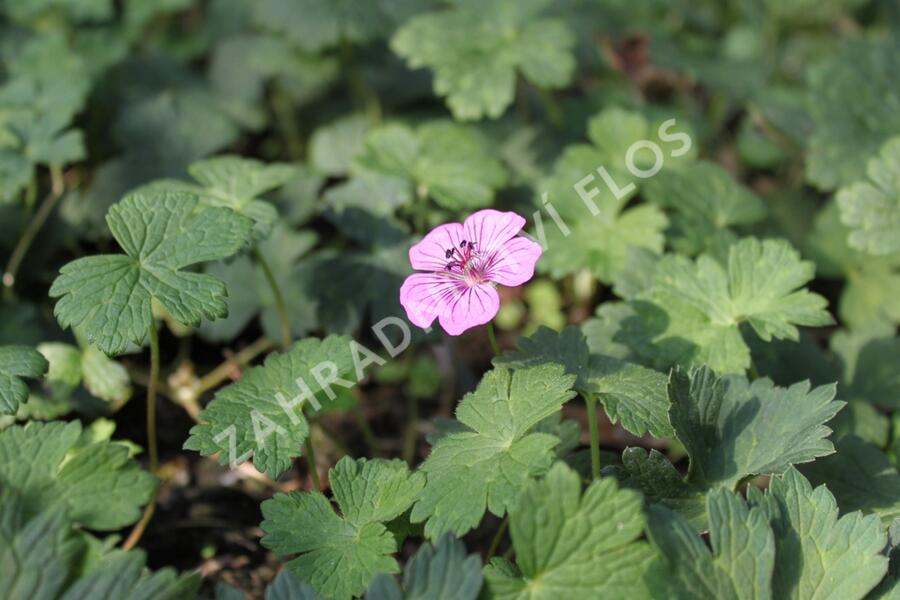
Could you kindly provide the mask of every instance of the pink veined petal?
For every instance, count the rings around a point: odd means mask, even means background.
[[[437,227],[427,234],[421,241],[410,248],[409,257],[413,268],[417,270],[438,271],[444,270],[447,264],[451,259],[446,258],[446,251],[452,248],[459,248],[461,241],[465,238],[463,234],[463,226],[458,223],[447,223]]]
[[[516,237],[507,242],[497,250],[491,259],[490,263],[486,270],[486,278],[502,285],[512,287],[522,285],[533,277],[536,263],[542,253],[542,249],[539,244],[523,237]]]
[[[469,216],[463,224],[465,240],[475,242],[477,251],[483,253],[492,253],[517,234],[524,226],[526,222],[524,218],[513,212],[503,212],[491,209],[483,209]]]
[[[406,278],[400,290],[400,301],[406,312],[410,322],[422,328],[428,328],[441,313],[448,311],[453,301],[463,293],[465,288],[460,282],[444,275],[433,273],[414,273]]]
[[[439,321],[441,326],[448,334],[456,336],[473,327],[487,323],[497,314],[500,306],[499,296],[494,286],[488,283],[480,283],[467,289],[453,300],[449,307],[439,314]]]

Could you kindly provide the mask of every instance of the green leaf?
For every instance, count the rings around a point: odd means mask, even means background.
[[[104,401],[119,405],[127,401],[131,396],[132,392],[130,376],[125,366],[109,358],[94,346],[86,346],[81,351],[81,365],[84,387],[88,392]]]
[[[362,151],[355,157],[358,165],[374,172],[402,178],[408,181],[420,197],[430,196],[440,205],[450,209],[468,209],[488,206],[493,199],[496,190],[506,183],[506,172],[501,163],[487,151],[486,143],[475,130],[447,121],[434,121],[421,126],[415,131],[403,125],[387,125],[374,130],[366,136]]]
[[[849,327],[856,329],[866,329],[878,322],[900,323],[900,252],[886,255],[874,255],[852,248],[848,241],[851,230],[841,223],[837,202],[829,202],[816,216],[814,228],[807,238],[803,253],[817,261],[817,275],[824,278],[844,281],[838,311],[839,319]]]
[[[289,40],[308,51],[316,51],[343,43],[365,43],[386,37],[396,25],[421,9],[416,2],[375,0],[360,2],[353,0],[260,0],[255,6],[255,20],[262,26],[285,34]],[[430,2],[423,2],[427,8]]]
[[[702,255],[695,262],[679,255],[666,256],[657,265],[655,283],[631,304],[638,315],[623,323],[622,335],[642,354],[651,358],[660,365],[705,363],[718,372],[742,372],[750,366],[749,349],[741,334],[740,325],[746,322],[762,340],[783,339],[799,339],[797,325],[819,326],[834,322],[826,310],[826,299],[801,287],[813,278],[814,268],[812,263],[800,260],[799,254],[785,241],[747,238],[729,247],[727,264],[723,265],[708,255]]]
[[[699,162],[678,170],[664,170],[644,182],[644,193],[648,200],[673,212],[671,232],[673,248],[678,252],[691,255],[707,252],[717,255],[725,255],[729,246],[738,240],[733,228],[758,222],[766,216],[766,206],[759,197],[736,181],[729,172],[713,163]]]
[[[19,405],[27,400],[29,391],[27,386],[21,377],[38,378],[45,374],[49,367],[48,361],[35,349],[25,346],[0,346],[0,415],[14,415],[18,409]]]
[[[62,507],[43,511],[32,518],[27,518],[26,501],[19,497],[10,490],[4,490],[0,495],[0,598],[27,598],[31,600],[56,600],[65,588],[67,578],[83,549],[80,539],[76,538]]]
[[[881,553],[887,541],[879,519],[875,515],[864,516],[859,512],[846,513],[838,520],[838,505],[826,486],[814,488],[795,468],[790,468],[780,477],[773,478],[765,494],[751,486],[748,493],[751,505],[760,506],[766,514],[775,537],[777,559],[772,580],[773,595],[778,598],[798,600],[860,600],[879,583],[887,571],[888,559]]]
[[[79,385],[82,379],[81,364],[81,354],[78,348],[69,344],[58,342],[49,342],[38,345],[37,350],[46,360],[49,366],[46,370],[48,380],[61,383],[73,387]]]
[[[828,190],[851,184],[864,178],[867,163],[890,137],[900,134],[900,113],[893,108],[900,103],[900,82],[894,75],[900,67],[900,40],[890,37],[878,40],[857,39],[845,42],[837,53],[815,66],[809,73],[809,100],[815,125],[814,134],[808,138],[807,179],[821,189]]]
[[[141,470],[138,464],[131,459],[128,447],[122,444],[105,441],[93,443],[83,447],[76,447],[81,431],[80,422],[58,422],[44,423],[32,422],[23,427],[16,425],[0,432],[0,485],[14,491],[25,499],[31,514],[35,514],[44,508],[62,504],[68,507],[68,514],[73,521],[89,529],[104,530],[115,530],[134,523],[141,516],[141,507],[151,500],[157,481],[152,475]]]
[[[192,428],[184,448],[197,451],[206,456],[217,454],[221,464],[240,465],[252,456],[255,467],[275,478],[289,468],[294,457],[299,457],[310,428],[302,409],[308,404],[316,410],[346,393],[347,383],[354,384],[346,378],[355,372],[355,356],[351,346],[354,342],[345,336],[329,336],[323,340],[308,338],[296,343],[289,352],[269,354],[264,364],[245,371],[241,380],[219,391],[200,415],[200,423]]]
[[[120,405],[129,399],[132,393],[130,377],[125,366],[111,359],[95,347],[90,345],[80,348],[64,343],[53,342],[40,344],[37,349],[51,364],[46,378],[51,382],[58,382],[69,388],[73,388],[83,383],[86,390],[96,397],[107,402]]]
[[[896,357],[900,354],[900,337],[893,335],[893,327],[884,330],[864,331],[859,330],[852,332],[842,330],[834,333],[831,338],[831,349],[840,359],[844,366],[840,384],[841,397],[849,401],[861,400],[876,406],[892,409],[900,408],[900,375],[897,371]]]
[[[255,316],[259,315],[264,333],[274,340],[280,337],[280,319],[272,290],[262,268],[245,254],[234,259],[210,264],[204,272],[224,282],[229,292],[229,313],[226,318],[203,322],[199,329],[200,335],[207,340],[221,343],[231,341],[240,334]],[[305,284],[297,275],[297,262],[317,244],[318,237],[314,232],[307,230],[296,231],[278,223],[267,238],[257,242],[258,253],[264,256],[281,290],[289,314],[294,338],[302,338],[318,327],[315,311],[316,307]]]
[[[283,569],[266,589],[265,600],[319,600],[321,597],[315,591],[313,587],[300,581],[291,574],[287,569]]]
[[[405,565],[402,588],[389,574],[380,574],[372,581],[365,596],[366,600],[401,600],[405,599],[428,600],[477,600],[483,581],[481,558],[476,554],[467,555],[465,545],[447,532],[434,544],[424,543]]]
[[[664,231],[669,223],[666,217],[656,206],[644,204],[622,210],[614,209],[608,219],[592,216],[587,212],[569,226],[570,234],[566,235],[551,222],[545,223],[546,248],[538,265],[539,269],[557,279],[564,277],[587,267],[594,276],[603,283],[611,283],[624,267],[629,250],[633,248],[644,248],[656,253],[662,252],[664,242]]]
[[[0,495],[0,594],[4,598],[27,598],[31,600],[91,600],[97,598],[127,598],[135,600],[194,600],[199,589],[200,577],[196,574],[179,577],[171,568],[149,573],[145,567],[145,554],[140,551],[111,551],[96,562],[91,561],[91,538],[78,534],[61,507],[44,510],[32,517],[26,500],[7,491]]]
[[[391,39],[391,48],[413,68],[428,67],[434,71],[434,93],[447,99],[447,103],[456,119],[468,120],[500,117],[513,100],[517,76],[520,72],[528,82],[543,88],[559,88],[568,84],[575,69],[575,60],[571,52],[576,39],[563,21],[539,16],[550,4],[549,0],[490,0],[486,2],[457,2],[455,6],[416,17],[408,21]]]
[[[686,482],[703,489],[726,487],[732,489],[746,477],[760,474],[775,475],[783,473],[790,465],[807,462],[834,452],[833,444],[826,438],[832,431],[825,425],[845,404],[833,399],[837,390],[833,384],[810,389],[809,382],[797,383],[787,388],[778,388],[768,379],[758,379],[750,383],[743,377],[735,375],[718,378],[707,366],[688,371],[678,368],[672,373],[669,385],[670,409],[669,416],[677,438],[684,446],[691,458]]]
[[[145,565],[146,557],[142,551],[114,551],[107,555],[85,575],[78,579],[60,600],[87,600],[91,598],[121,598],[155,600],[193,600],[199,590],[202,578],[197,573],[179,577],[174,569],[167,568],[147,574]]]
[[[654,449],[648,451],[643,448],[630,447],[625,449],[621,457],[622,465],[605,467],[602,473],[614,475],[621,485],[639,490],[649,503],[657,503],[678,513],[689,521],[696,531],[700,531],[706,528],[707,519],[704,492],[686,481],[664,454]]]
[[[267,164],[256,160],[244,158],[238,156],[224,155],[196,162],[190,165],[187,172],[202,185],[202,190],[197,190],[201,203],[211,207],[221,206],[229,208],[254,220],[259,237],[267,237],[277,219],[277,211],[271,204],[259,199],[260,196],[285,184],[296,176],[297,172],[291,165],[278,163]]]
[[[352,114],[320,127],[313,133],[310,139],[310,161],[317,171],[332,176],[340,176],[350,172],[354,157],[361,151],[365,137],[370,128],[369,121],[365,115],[359,114]]]
[[[689,148],[685,154],[674,155],[682,149],[659,140],[660,127],[655,127],[640,113],[612,107],[593,116],[588,123],[588,137],[591,143],[570,145],[555,162],[552,173],[540,182],[541,202],[553,207],[561,216],[566,228],[561,228],[545,217],[543,227],[547,247],[538,266],[557,278],[573,273],[585,266],[601,281],[608,283],[623,269],[630,249],[643,248],[657,254],[662,252],[665,240],[664,231],[670,222],[656,204],[627,205],[643,180],[631,174],[627,160],[629,150],[635,142],[651,142],[661,149],[664,169],[675,168],[694,159]],[[633,168],[645,170],[653,169],[656,157],[649,151],[635,152],[632,156]]]
[[[762,509],[748,506],[740,497],[723,488],[710,493],[707,497],[711,551],[685,518],[661,506],[651,506],[648,510],[649,537],[660,550],[668,566],[677,596],[684,599],[705,598],[720,600],[767,600],[771,598],[771,580],[776,556],[775,539]]]
[[[519,351],[508,352],[493,361],[495,365],[515,369],[555,363],[564,366],[567,373],[576,376],[575,390],[582,394],[597,395],[613,424],[621,421],[623,427],[630,432],[639,436],[649,432],[657,438],[672,437],[672,430],[668,422],[668,399],[666,393],[666,376],[662,373],[612,357],[590,353],[584,334],[577,327],[569,326],[559,333],[543,326],[530,336],[519,338]]]
[[[102,255],[80,258],[64,266],[48,293],[58,299],[54,312],[63,327],[82,327],[89,341],[109,355],[123,353],[130,343],[143,345],[152,326],[151,299],[159,302],[174,319],[184,325],[196,326],[203,319],[227,316],[225,285],[211,276],[184,271],[185,267],[201,262],[224,258],[235,253],[244,245],[253,222],[227,208],[198,209],[198,197],[184,193],[163,193],[150,195],[136,194],[128,196],[110,209],[107,217],[108,227],[126,254]]]
[[[829,491],[833,493],[843,513],[859,510],[879,515],[886,524],[900,516],[900,474],[884,453],[876,446],[866,442],[855,436],[846,436],[835,443],[837,453],[804,466],[801,470],[813,485],[826,485]]]
[[[532,428],[544,419],[557,413],[565,402],[575,395],[571,388],[576,380],[559,365],[550,364],[512,371],[502,368],[495,368],[484,376],[475,391],[466,395],[457,407],[456,416],[460,426],[467,429],[441,436],[420,468],[428,477],[425,489],[413,508],[411,522],[427,521],[424,534],[431,540],[448,531],[461,535],[476,527],[487,510],[498,516],[503,516],[526,481],[548,470],[554,456],[553,449],[560,441],[551,434],[530,432]]]
[[[657,553],[645,542],[639,541],[645,525],[640,495],[632,491],[619,489],[613,479],[602,478],[593,482],[582,494],[580,476],[563,463],[556,463],[543,479],[526,484],[517,503],[510,511],[510,531],[518,568],[495,562],[484,569],[490,597],[501,600],[575,598],[647,598],[651,595],[644,579],[657,560]]]
[[[848,240],[851,247],[873,254],[882,255],[900,252],[900,137],[894,137],[885,143],[879,155],[868,162],[867,169],[868,181],[856,182],[839,190],[836,197],[840,209],[842,222],[851,229]]]
[[[262,504],[264,537],[263,545],[280,555],[300,554],[285,567],[303,581],[309,582],[319,594],[329,599],[346,600],[362,594],[375,574],[380,572],[395,573],[401,569],[392,555],[397,549],[396,540],[384,524],[405,512],[424,486],[424,474],[411,473],[404,461],[379,459],[371,460],[344,457],[331,471],[329,476],[335,499],[343,516],[337,515],[326,497],[318,492],[296,492],[280,494]]]

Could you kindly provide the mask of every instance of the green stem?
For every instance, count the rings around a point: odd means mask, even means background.
[[[25,192],[24,200],[25,206],[27,211],[30,212],[33,207],[35,203],[37,192],[37,182],[34,176],[32,176],[27,185]]]
[[[283,350],[287,351],[290,347],[292,339],[292,329],[285,301],[279,285],[268,263],[258,248],[254,248],[254,255],[264,274],[272,290],[279,319],[282,339]]]
[[[597,401],[595,395],[585,392],[584,397],[587,408],[587,417],[589,426],[591,465],[592,477],[595,479],[599,478],[600,472],[599,433],[597,411]]]
[[[501,541],[509,525],[509,515],[507,514],[501,523],[492,541],[487,553],[485,561],[488,562],[495,555]]]
[[[341,39],[341,57],[343,64],[342,71],[347,75],[350,92],[358,106],[364,109],[370,123],[374,126],[380,125],[382,118],[382,109],[380,101],[376,93],[368,84],[362,74],[351,43],[345,38]]]
[[[497,341],[494,326],[492,321],[487,322],[487,330],[488,336],[493,352],[495,356],[499,356],[501,353],[501,351]]]
[[[151,321],[149,333],[151,360],[149,380],[147,384],[146,407],[146,426],[149,461],[149,470],[155,475],[158,468],[158,456],[156,414],[156,403],[160,366],[160,357],[158,335],[155,321]],[[145,508],[141,518],[135,525],[123,544],[122,548],[127,551],[135,547],[143,535],[154,514],[159,490],[158,488],[154,493],[149,503]]]
[[[311,439],[312,435],[312,430],[310,427],[310,432],[306,439],[305,444],[309,473],[314,487],[317,492],[322,490],[317,470],[315,452]]]
[[[151,365],[146,400],[146,423],[148,450],[151,472],[155,473],[158,468],[158,457],[156,411],[156,404],[160,365],[160,356],[158,334],[155,321],[151,323],[149,334],[150,340]]]
[[[290,320],[281,290],[268,263],[258,248],[254,248],[254,254],[266,277],[274,296],[281,327],[283,351],[289,350],[292,339],[292,330]],[[311,478],[316,490],[321,491],[321,486],[318,475],[314,450],[311,439],[312,433],[312,426],[305,442],[306,457]]]
[[[52,191],[42,202],[40,206],[27,225],[11,255],[2,278],[5,296],[10,298],[19,268],[33,242],[62,196],[63,189],[61,183],[61,178],[54,175],[54,182]]]
[[[294,107],[288,95],[277,83],[273,88],[271,100],[277,124],[280,131],[290,160],[299,161],[303,159],[304,151],[303,143],[298,133],[299,129],[295,116]]]
[[[564,123],[563,113],[558,104],[550,92],[546,89],[541,87],[536,87],[542,104],[547,114],[548,119],[555,127],[562,127]]]
[[[754,363],[751,362],[751,363],[748,370],[749,372],[749,377],[751,381],[755,380],[760,378],[760,375]]]

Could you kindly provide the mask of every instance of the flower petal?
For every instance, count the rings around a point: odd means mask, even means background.
[[[486,271],[487,278],[501,285],[513,287],[522,285],[533,277],[536,262],[543,252],[539,244],[523,237],[516,237],[503,244],[494,254]]]
[[[437,227],[427,234],[421,241],[410,248],[409,257],[413,268],[418,270],[437,271],[444,270],[447,264],[451,259],[446,258],[446,251],[452,248],[459,248],[460,243],[464,238],[462,225],[458,223],[447,223]]]
[[[439,314],[439,321],[442,328],[450,335],[459,335],[468,329],[489,322],[498,312],[500,305],[499,296],[494,286],[488,283],[483,283],[465,289],[462,294],[454,298],[448,308]]]
[[[483,209],[469,216],[463,224],[464,232],[462,239],[475,242],[477,251],[483,253],[490,253],[496,251],[503,244],[515,236],[524,226],[526,222],[524,218],[513,212],[503,212],[491,209]]]
[[[443,312],[447,312],[453,301],[463,294],[465,288],[460,282],[445,275],[433,273],[415,273],[406,278],[400,290],[400,302],[406,311],[409,321],[415,325],[424,328],[430,327],[436,317]]]

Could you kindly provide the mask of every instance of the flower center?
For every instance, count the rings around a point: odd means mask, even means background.
[[[445,256],[449,261],[445,268],[447,272],[467,285],[472,286],[486,280],[485,266],[482,253],[476,250],[476,244],[470,241],[462,240],[458,247],[453,247],[445,251]]]

